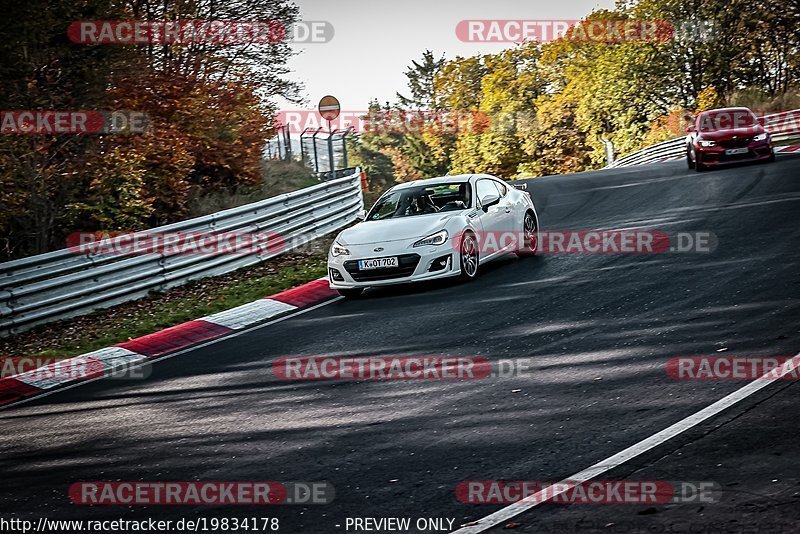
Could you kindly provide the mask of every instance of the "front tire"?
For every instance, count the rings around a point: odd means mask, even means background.
[[[695,162],[692,160],[691,155],[691,150],[687,149],[686,159],[687,163],[687,166],[690,170],[695,168]]]
[[[768,163],[772,163],[776,161],[776,157],[774,149],[772,151],[771,149],[771,154],[770,156],[767,160]]]
[[[460,248],[460,262],[461,272],[459,276],[460,280],[465,281],[473,280],[477,277],[479,268],[479,252],[477,240],[474,234],[467,232],[462,237]]]
[[[700,160],[696,158],[695,161],[695,168],[697,172],[702,172],[706,170],[707,170],[707,166],[703,164],[702,164]]]
[[[355,299],[361,296],[362,292],[363,292],[363,288],[349,288],[347,289],[337,289],[337,292],[346,299]]]

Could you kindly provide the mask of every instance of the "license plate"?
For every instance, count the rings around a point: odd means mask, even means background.
[[[732,155],[748,153],[749,149],[745,147],[746,148],[741,148],[729,149],[725,150],[725,154],[728,155]]]
[[[398,257],[387,257],[385,258],[379,258],[363,260],[359,260],[358,265],[360,270],[365,270],[398,267]]]

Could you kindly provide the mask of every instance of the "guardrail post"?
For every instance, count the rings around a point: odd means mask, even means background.
[[[599,140],[604,143],[606,154],[606,165],[609,166],[614,162],[615,153],[614,155],[614,146],[613,141],[609,139],[599,135]]]

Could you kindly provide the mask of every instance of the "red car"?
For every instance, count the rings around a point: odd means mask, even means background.
[[[737,107],[710,110],[702,112],[696,118],[694,124],[687,127],[687,163],[689,168],[702,171],[707,168],[724,164],[747,161],[775,161],[775,156],[770,135],[759,123],[754,113],[749,108]]]

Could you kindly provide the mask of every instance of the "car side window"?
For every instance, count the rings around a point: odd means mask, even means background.
[[[507,189],[506,185],[498,181],[493,181],[494,185],[496,186],[498,190],[501,197],[504,197],[507,193]]]
[[[492,194],[497,194],[498,191],[492,180],[486,179],[482,179],[477,182],[476,188],[477,192],[477,201],[476,205],[480,205],[480,200],[486,196]]]

